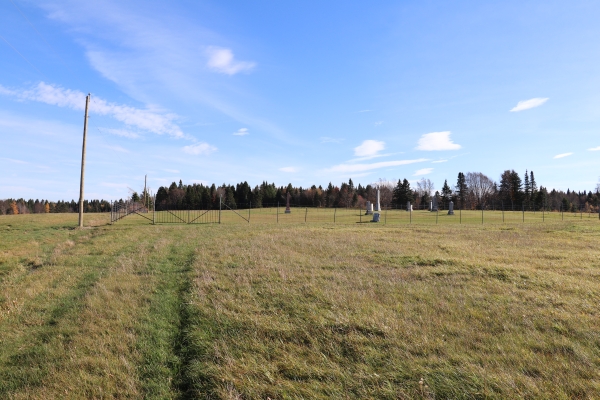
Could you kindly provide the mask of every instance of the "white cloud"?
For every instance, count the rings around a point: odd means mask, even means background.
[[[588,151],[600,151],[600,146],[593,148],[589,148]]]
[[[252,62],[235,61],[233,53],[230,49],[215,47],[210,47],[206,50],[209,57],[207,64],[208,67],[213,70],[220,73],[231,75],[244,71],[248,71],[255,67],[256,63]]]
[[[442,132],[433,132],[422,135],[418,142],[417,150],[432,151],[453,150],[457,150],[461,148],[461,145],[453,143],[450,137],[451,131],[444,131]]]
[[[359,113],[371,112],[373,110],[365,109],[364,110],[360,110]]]
[[[193,145],[184,146],[183,149],[184,152],[189,154],[196,155],[209,155],[214,152],[217,151],[217,148],[207,143],[202,142],[202,143],[193,144]]]
[[[549,98],[534,98],[527,100],[519,101],[515,107],[510,110],[510,112],[517,112],[533,108],[540,106],[546,102]]]
[[[241,136],[248,135],[249,133],[247,128],[242,128],[232,134],[235,136]]]
[[[118,152],[127,153],[129,153],[129,150],[117,145],[103,145],[102,147]]]
[[[432,163],[443,163],[449,161],[445,159],[441,160],[432,161]]]
[[[383,141],[369,140],[365,140],[362,144],[354,148],[354,155],[360,157],[367,157],[376,156],[378,152],[385,149],[385,144]]]
[[[164,169],[164,171],[177,174],[181,172],[179,170],[171,169]]]
[[[167,114],[163,113],[158,110],[146,109],[141,109],[129,106],[112,103],[93,96],[89,106],[89,114],[108,115],[119,121],[131,126],[158,134],[168,134],[175,137],[183,137],[183,133],[179,127],[173,121],[177,117],[173,114]],[[86,95],[82,92],[63,88],[58,86],[41,82],[30,90],[12,91],[8,91],[10,95],[14,96],[21,100],[25,100],[36,101],[60,107],[64,107],[81,111],[85,110],[85,99]]]
[[[320,137],[321,144],[322,143],[341,143],[341,142],[346,139],[340,138],[322,137]]]
[[[138,138],[141,136],[137,133],[129,130],[123,129],[103,129],[105,130],[111,134],[132,139]]]
[[[402,160],[390,161],[367,164],[340,164],[332,167],[326,170],[326,172],[337,172],[346,173],[361,172],[388,167],[393,167],[428,161],[428,159],[420,158],[422,159],[408,160]]]
[[[574,154],[573,152],[569,152],[567,153],[563,153],[556,155],[552,158],[557,159],[558,159],[570,156]]]
[[[294,167],[285,167],[278,169],[283,172],[294,173],[298,171],[298,168]]]
[[[29,162],[24,161],[16,159],[8,158],[4,157],[0,157],[0,159],[9,161],[14,163],[23,164],[29,164]]]
[[[430,174],[433,170],[433,168],[425,168],[417,170],[413,176],[420,176]]]
[[[374,122],[374,126],[379,126],[383,124],[383,121],[376,121],[378,122]]]

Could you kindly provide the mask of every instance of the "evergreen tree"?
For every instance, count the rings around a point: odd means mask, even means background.
[[[410,184],[407,179],[399,180],[398,183],[394,189],[392,195],[392,203],[396,205],[399,209],[405,207],[408,201],[413,201],[413,195],[411,187],[410,189]]]
[[[530,171],[530,192],[532,196],[536,193],[537,189],[536,182],[535,180],[533,171]]]
[[[448,184],[446,179],[442,188],[442,200],[445,208],[451,199],[452,195],[452,190]]]
[[[468,189],[466,182],[465,175],[461,172],[459,172],[458,175],[456,188],[457,196],[460,201],[460,207],[463,208]]]

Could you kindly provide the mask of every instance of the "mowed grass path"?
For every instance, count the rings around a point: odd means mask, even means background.
[[[600,398],[600,224],[597,219],[539,224],[389,226],[366,224],[147,225],[140,216],[132,216],[110,227],[105,215],[87,215],[92,228],[75,229],[77,215],[0,216],[0,398],[221,398],[225,399],[404,398]]]

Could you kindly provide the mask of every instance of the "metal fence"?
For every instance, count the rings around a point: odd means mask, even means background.
[[[135,215],[144,219],[153,224],[250,224],[297,224],[301,223],[328,224],[343,224],[370,223],[374,221],[374,216],[362,207],[327,208],[290,206],[289,210],[280,204],[253,208],[251,204],[243,204],[232,207],[222,202],[219,208],[203,209],[177,209],[166,206],[147,208],[137,202],[114,203],[111,212],[111,223],[117,222],[127,216]],[[538,223],[557,221],[570,221],[600,219],[598,211],[581,207],[577,210],[570,210],[549,211],[543,207],[538,208],[521,204],[519,208],[512,205],[508,208],[501,205],[488,205],[479,209],[468,209],[454,208],[452,215],[441,205],[433,209],[430,203],[429,207],[406,208],[384,207],[378,212],[380,224],[477,224]]]

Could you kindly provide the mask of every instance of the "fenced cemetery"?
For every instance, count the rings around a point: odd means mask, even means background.
[[[77,229],[77,214],[26,214],[0,217],[0,397],[9,399],[112,398],[326,399],[331,398],[423,399],[600,398],[600,285],[600,225],[596,215],[525,212],[505,212],[484,210],[482,226],[480,209],[452,216],[426,211],[382,210],[380,223],[365,222],[374,217],[356,209],[312,209],[291,207],[290,213],[274,208],[225,210],[211,210],[217,223],[195,224],[191,210],[170,210],[180,219],[192,223],[150,222],[152,211],[134,208],[112,224],[109,213],[86,214],[84,228]]]

